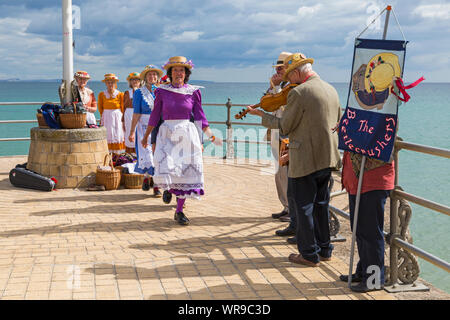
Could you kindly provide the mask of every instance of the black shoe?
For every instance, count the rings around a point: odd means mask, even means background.
[[[359,275],[355,273],[352,276],[352,280],[351,282],[353,283],[360,282],[362,281],[362,277]],[[339,279],[344,282],[348,282],[348,275],[341,275],[340,274]]]
[[[293,237],[287,238],[287,242],[290,244],[295,244],[296,246],[297,242],[297,238],[295,236]]]
[[[162,195],[163,201],[164,203],[169,204],[171,201],[172,197],[172,193],[171,193],[167,190],[166,189],[163,193],[163,197]]]
[[[154,196],[160,198],[162,195],[160,191],[158,190],[160,189],[154,188],[153,187],[154,195]]]
[[[274,233],[278,236],[288,236],[295,235],[296,231],[294,229],[287,227],[287,228],[280,230],[278,230]]]
[[[183,212],[176,212],[174,216],[174,220],[175,220],[181,225],[188,225],[189,223],[189,219],[185,216]]]
[[[272,214],[272,218],[277,219],[278,219],[283,216],[285,216],[289,214],[288,212],[283,210],[282,212],[274,214]]]
[[[145,178],[142,185],[142,190],[145,191],[149,191],[150,189],[150,183],[149,178]]]
[[[282,216],[279,220],[282,222],[291,222],[291,220],[290,216]]]
[[[365,281],[363,281],[355,285],[352,285],[350,288],[352,291],[360,293],[364,293],[374,291],[384,290],[384,286],[380,286],[379,288],[368,288]]]
[[[152,177],[150,177],[149,180],[149,187],[152,188],[154,187],[154,182]]]

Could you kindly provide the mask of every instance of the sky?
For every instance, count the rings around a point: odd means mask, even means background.
[[[388,3],[392,5],[401,27],[402,33],[391,13],[387,39],[403,40],[403,33],[409,42],[407,48],[404,78],[405,82],[411,82],[423,75],[428,82],[449,82],[450,68],[450,1],[425,0],[394,0],[389,2],[356,0],[323,1],[313,0],[282,1],[250,0],[174,0],[170,1],[114,0],[73,0],[73,5],[80,7],[80,29],[74,30],[74,70],[84,70],[89,72],[94,80],[102,80],[105,73],[115,73],[124,82],[129,72],[139,72],[148,64],[162,65],[172,56],[182,55],[192,60],[195,65],[191,79],[221,82],[267,82],[273,72],[272,66],[281,51],[300,52],[315,59],[313,67],[323,79],[332,82],[348,82],[350,78],[354,40]],[[61,0],[0,0],[0,79],[19,78],[24,80],[35,79],[62,79],[62,25]],[[385,19],[384,15],[365,32],[363,38],[381,38]]]

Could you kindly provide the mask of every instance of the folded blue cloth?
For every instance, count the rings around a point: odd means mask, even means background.
[[[58,120],[56,119],[57,115],[61,109],[62,108],[58,105],[50,104],[45,104],[41,106],[41,108],[42,114],[48,126],[53,129],[61,129],[61,127]]]

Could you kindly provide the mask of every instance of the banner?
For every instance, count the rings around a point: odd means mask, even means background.
[[[388,162],[393,150],[397,128],[397,121],[399,101],[391,91],[394,77],[402,78],[407,41],[362,39],[356,39],[355,44],[351,79],[346,109],[339,126],[339,149],[349,151]]]

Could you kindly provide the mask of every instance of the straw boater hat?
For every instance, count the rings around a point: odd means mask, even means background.
[[[85,71],[77,71],[74,75],[74,77],[80,78],[89,79],[91,78],[89,74]]]
[[[192,69],[194,66],[191,60],[188,61],[185,56],[173,56],[175,57],[171,57],[167,63],[162,67],[166,70],[167,70],[172,67],[178,66],[187,67],[188,69]]]
[[[119,80],[115,74],[111,73],[107,74],[104,75],[104,80],[102,80],[102,82],[106,82],[108,80],[112,80],[116,82],[119,82]]]
[[[284,63],[286,70],[283,77],[283,80],[286,81],[288,80],[288,74],[296,68],[304,64],[308,63],[313,64],[314,60],[314,59],[310,58],[306,58],[305,54],[299,53],[295,53],[285,58]]]
[[[394,54],[385,52],[375,55],[368,63],[365,72],[365,80],[364,78],[365,90],[368,92],[373,92],[375,91],[380,92],[385,90],[391,86],[394,77],[401,77],[401,69],[399,63],[398,56]]]
[[[275,67],[273,68],[277,67],[285,65],[284,64],[284,59],[293,54],[289,52],[281,52],[277,60],[276,64],[271,67]]]
[[[137,79],[140,80],[140,74],[137,72],[133,72],[129,74],[127,78],[127,81],[129,81],[133,79]]]
[[[145,81],[146,74],[151,71],[154,71],[158,73],[159,78],[161,78],[163,76],[164,72],[160,69],[158,68],[154,65],[146,65],[144,69],[140,74],[140,79],[143,81]]]

